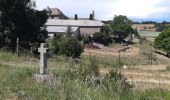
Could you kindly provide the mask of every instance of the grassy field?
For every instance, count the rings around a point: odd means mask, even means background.
[[[35,80],[34,75],[38,73],[38,58],[27,56],[21,56],[19,57],[15,54],[0,51],[0,56],[0,99],[3,100],[61,100],[117,100],[170,100],[170,92],[166,90],[160,89],[148,89],[144,90],[140,89],[133,89],[131,85],[127,82],[125,78],[114,71],[112,74],[111,76],[103,77],[96,75],[97,70],[99,67],[108,67],[114,70],[116,65],[117,64],[112,64],[106,59],[86,56],[82,56],[81,59],[71,59],[60,56],[54,57],[49,59],[48,73],[54,76],[54,81],[47,81],[43,83],[39,83]]]

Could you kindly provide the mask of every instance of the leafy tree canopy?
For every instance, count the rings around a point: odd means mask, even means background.
[[[132,21],[127,18],[126,16],[120,15],[119,16],[115,16],[113,20],[113,21],[110,22],[110,26],[112,27],[112,33],[119,38],[122,39],[126,38],[130,33],[133,33],[133,30],[131,26],[132,22]]]
[[[169,28],[170,27],[169,22],[164,21],[161,23],[156,23],[154,24],[156,28],[157,29],[155,30],[160,32],[164,30]]]
[[[170,28],[168,29],[167,29],[160,33],[159,36],[155,39],[154,43],[154,47],[158,49],[162,50],[168,53],[169,55],[170,51]]]
[[[33,8],[34,5],[32,5],[31,0],[0,0],[0,10],[1,14],[0,19],[0,46],[3,47],[7,47],[10,49],[14,49],[16,45],[16,38],[18,37],[20,40],[29,45],[31,43],[35,43],[44,41],[44,40],[47,36],[47,32],[44,26],[45,23],[47,19],[47,16],[46,11],[38,11],[34,9]]]
[[[104,25],[102,31],[103,32],[108,35],[109,35],[110,29],[109,25]]]

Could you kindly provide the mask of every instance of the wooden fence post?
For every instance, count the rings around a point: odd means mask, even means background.
[[[16,50],[17,52],[17,56],[19,56],[19,38],[17,36],[17,46]]]

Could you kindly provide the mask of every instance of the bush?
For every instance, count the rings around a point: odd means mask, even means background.
[[[61,35],[57,35],[52,39],[50,48],[52,52],[52,53],[59,54],[63,54],[68,57],[71,57],[76,58],[80,56],[83,51],[83,48],[79,42],[77,38],[68,36],[65,37]]]
[[[92,72],[95,76],[99,76],[99,69],[98,62],[96,58],[97,57],[94,57],[90,56],[89,61],[89,70],[91,74]]]
[[[50,49],[53,51],[51,52],[56,54],[59,53],[59,43],[61,40],[62,35],[58,34],[60,35],[56,35],[52,40],[51,42]]]
[[[126,94],[133,88],[132,83],[131,85],[128,81],[127,83],[127,79],[120,73],[116,71],[112,70],[109,74],[109,76],[107,78],[103,79],[102,83],[104,88],[105,88],[105,92],[106,92],[112,96],[117,96],[117,94],[122,95]]]
[[[60,53],[66,55],[66,56],[76,58],[80,56],[83,51],[83,47],[82,47],[77,39],[73,37],[63,37],[61,41],[59,43]]]
[[[157,36],[154,42],[154,47],[158,49],[162,50],[168,54],[169,54],[170,50],[170,28],[168,29],[167,29],[160,33],[158,37]]]
[[[90,41],[88,37],[84,37],[83,40],[83,44],[85,45],[90,43]]]
[[[112,38],[108,35],[107,35],[104,33],[97,32],[93,35],[93,39],[95,43],[96,42],[106,45],[107,45],[112,42]]]

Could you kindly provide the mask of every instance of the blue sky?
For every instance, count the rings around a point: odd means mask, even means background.
[[[37,9],[41,10],[47,7],[47,6],[52,7],[56,7],[58,8],[69,17],[74,17],[75,14],[78,14],[78,17],[89,17],[89,14],[94,10],[96,15],[96,19],[103,20],[108,20],[113,19],[114,15],[125,15],[129,18],[135,21],[147,20],[160,21],[167,20],[165,21],[170,21],[170,8],[169,3],[170,5],[170,0],[36,0]]]

